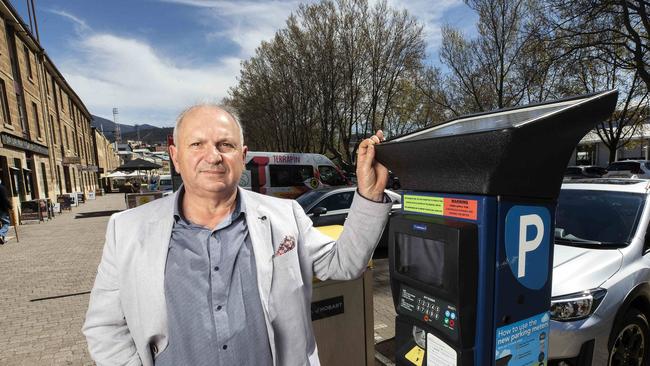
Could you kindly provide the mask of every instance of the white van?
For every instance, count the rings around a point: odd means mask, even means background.
[[[172,183],[172,179],[171,175],[160,175],[158,182],[158,186],[157,189],[161,191],[172,191],[173,187]]]
[[[352,185],[349,181],[333,162],[323,155],[319,154],[305,153],[260,152],[248,151],[246,159],[246,169],[243,173],[239,185],[244,188],[264,194],[285,198],[295,198],[308,190],[331,186],[341,186]]]

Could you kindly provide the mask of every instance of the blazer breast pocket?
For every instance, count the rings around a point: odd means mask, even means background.
[[[311,325],[310,312],[308,312],[309,302],[305,295],[304,287],[297,250],[293,249],[273,258],[273,273],[270,296],[269,313],[269,319],[274,330],[274,339],[280,365],[304,365],[308,364],[304,350],[309,349],[308,344],[310,340]]]
[[[303,283],[297,253],[294,249],[281,255],[277,255],[273,257],[273,274],[271,290],[273,292],[284,292],[293,289],[302,287]]]

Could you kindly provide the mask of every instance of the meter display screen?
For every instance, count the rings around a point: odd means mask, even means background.
[[[445,243],[439,240],[410,235],[403,233],[396,233],[395,241],[397,258],[396,259],[396,271],[401,274],[418,281],[436,287],[443,287],[445,268]]]

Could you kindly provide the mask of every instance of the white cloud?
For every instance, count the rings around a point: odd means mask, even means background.
[[[92,113],[104,116],[110,115],[113,107],[119,107],[122,123],[147,123],[160,126],[171,126],[176,114],[191,103],[208,100],[218,101],[226,95],[229,87],[235,84],[235,77],[238,73],[240,60],[233,58],[222,59],[208,65],[179,66],[173,59],[160,55],[147,43],[134,39],[124,38],[109,34],[93,34],[82,39],[76,46],[80,53],[62,62],[59,67],[68,81],[83,100]]]
[[[297,9],[299,4],[306,1],[294,0],[256,1],[228,1],[206,0],[162,0],[166,2],[202,8],[202,15],[208,18],[206,25],[215,24],[215,30],[210,32],[206,36],[206,40],[213,41],[225,38],[237,44],[240,48],[240,55],[243,59],[253,55],[255,50],[262,41],[271,39],[277,30],[282,28],[290,14]],[[206,12],[205,8],[210,9]]]
[[[84,20],[81,19],[75,16],[74,15],[62,10],[50,9],[45,9],[46,12],[50,12],[50,13],[58,15],[67,19],[73,22],[78,33],[79,32],[87,31],[91,30],[91,29]]]
[[[288,15],[299,7],[300,0],[253,1],[215,0],[160,0],[166,2],[200,8],[196,22],[206,28],[206,42],[218,42],[226,40],[237,44],[241,49],[233,56],[216,55],[208,62],[187,61],[184,55],[163,54],[154,43],[114,34],[96,32],[83,20],[64,10],[47,10],[74,23],[78,38],[73,42],[65,59],[57,62],[59,68],[93,114],[110,117],[113,106],[120,109],[121,123],[147,123],[160,126],[170,126],[179,111],[189,104],[204,99],[218,100],[226,96],[228,89],[236,84],[241,60],[249,58],[262,41],[271,39],[276,31],[284,26]],[[429,57],[436,55],[440,39],[440,25],[450,20],[445,18],[446,11],[463,5],[462,0],[440,0],[433,7],[429,0],[388,0],[391,7],[407,10],[424,24]]]
[[[261,41],[270,39],[276,31],[284,26],[289,14],[297,9],[300,3],[313,3],[317,0],[236,1],[208,0],[161,0],[166,2],[203,8],[202,12],[210,16],[220,28],[207,34],[208,40],[227,38],[241,47],[241,57],[247,58],[253,55],[255,49]],[[388,5],[396,10],[406,9],[411,15],[415,16],[424,27],[424,36],[427,46],[427,53],[430,57],[436,55],[441,42],[441,26],[450,22],[465,29],[468,23],[473,23],[472,17],[465,16],[460,19],[445,18],[450,9],[464,8],[468,14],[472,13],[462,0],[437,0],[434,6],[430,0],[388,0]],[[374,6],[379,0],[369,0],[370,6]],[[211,10],[205,13],[205,8]]]
[[[434,4],[429,0],[388,0],[388,5],[396,9],[405,9],[419,20],[423,26],[423,34],[426,45],[428,58],[437,55],[442,40],[441,31],[441,27],[446,24],[455,21],[447,17],[449,11],[455,8],[463,7],[470,11],[462,0],[437,0]],[[373,3],[378,1],[374,0]]]

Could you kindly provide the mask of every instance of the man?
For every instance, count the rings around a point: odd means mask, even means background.
[[[10,211],[12,206],[7,190],[0,181],[0,245],[5,244],[7,240],[6,241],[6,236],[8,232],[10,225]]]
[[[309,317],[313,275],[321,279],[353,279],[362,274],[380,237],[391,206],[383,192],[387,178],[387,169],[374,160],[374,145],[384,138],[381,132],[360,144],[357,162],[358,188],[347,223],[337,243],[312,227],[311,221],[295,201],[266,196],[237,188],[244,167],[247,148],[243,144],[243,132],[234,114],[214,105],[198,105],[190,108],[179,116],[174,132],[174,146],[170,147],[172,162],[183,179],[183,186],[175,195],[114,215],[109,221],[104,249],[83,329],[92,356],[98,365],[320,365]]]

